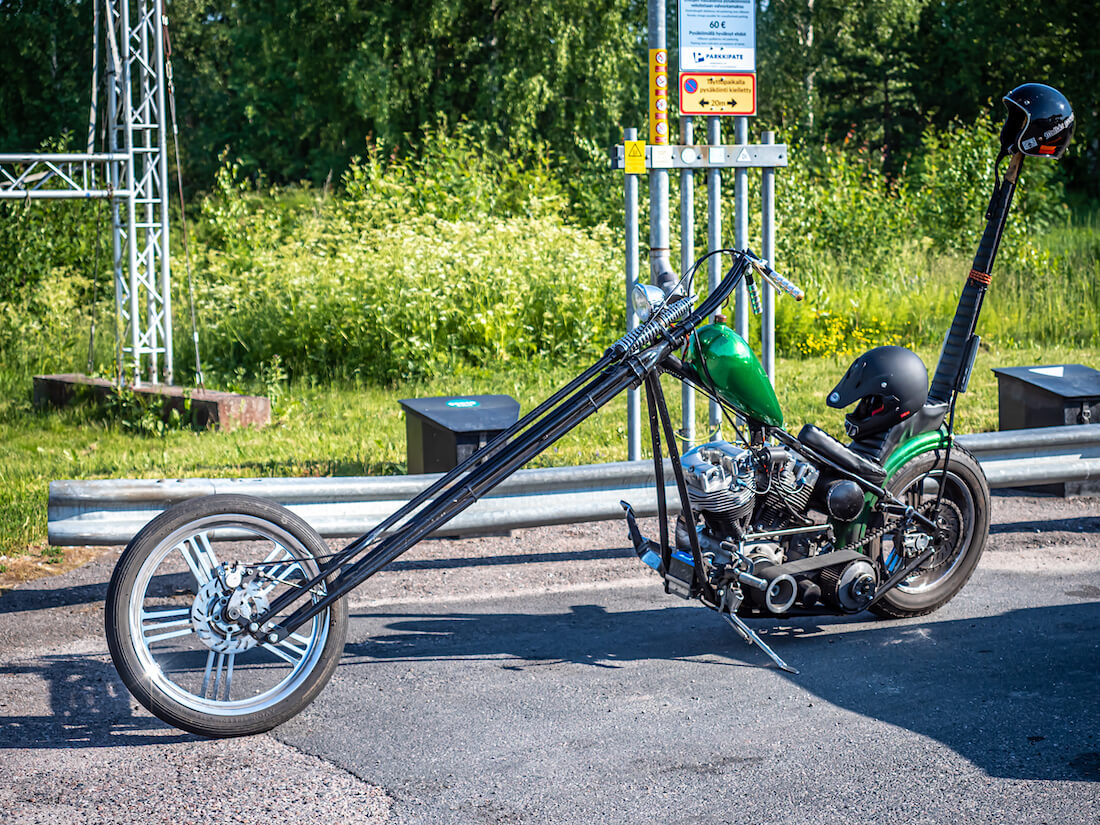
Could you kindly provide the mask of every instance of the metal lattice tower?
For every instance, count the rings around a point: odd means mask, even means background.
[[[111,202],[118,343],[123,362],[120,367],[135,385],[143,381],[173,383],[173,362],[168,213],[165,52],[163,0],[103,0],[97,11],[94,43],[92,120],[88,154],[0,154],[0,199],[22,200],[107,198]],[[99,51],[99,8],[105,12],[104,40],[106,68],[107,152],[92,153],[98,85],[96,77]]]
[[[116,307],[123,336],[123,347],[131,356],[135,381],[140,378],[143,362],[150,380],[156,382],[163,354],[163,375],[166,383],[173,382],[173,366],[167,208],[168,204],[163,14],[162,0],[107,0],[108,71],[107,75],[108,151],[127,154],[125,187],[131,193],[124,203],[117,199],[112,203],[116,284]],[[128,278],[122,278],[122,257],[126,257]]]

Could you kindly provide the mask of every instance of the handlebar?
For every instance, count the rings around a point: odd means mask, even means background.
[[[769,262],[756,256],[748,250],[743,250],[753,269],[776,289],[787,292],[797,301],[804,300],[805,294],[802,289],[772,268]]]
[[[723,249],[710,252],[707,256],[729,251],[734,257],[733,264],[715,290],[695,310],[691,309],[694,297],[682,297],[667,288],[665,301],[644,324],[627,334],[608,349],[605,355],[615,358],[644,349],[669,333],[678,340],[720,309],[743,278],[751,282],[750,268],[776,289],[786,292],[799,301],[804,299],[806,293],[795,284],[774,270],[769,263],[748,250]],[[695,266],[702,262],[702,257]]]

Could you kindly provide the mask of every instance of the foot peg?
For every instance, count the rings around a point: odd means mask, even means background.
[[[661,558],[660,547],[654,542],[643,537],[638,526],[635,514],[630,504],[624,501],[620,501],[620,505],[624,508],[629,537],[640,560],[648,566],[663,576],[664,572]]]

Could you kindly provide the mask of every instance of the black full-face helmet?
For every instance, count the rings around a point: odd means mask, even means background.
[[[856,359],[827,398],[828,407],[842,409],[859,400],[855,410],[845,416],[845,430],[854,441],[887,430],[923,407],[927,398],[928,384],[927,370],[919,356],[904,347],[894,346],[882,346],[871,350]]]
[[[1003,152],[1010,154],[1018,151],[1034,157],[1060,158],[1071,141],[1075,125],[1074,113],[1070,104],[1062,93],[1047,85],[1036,83],[1026,83],[1012,90],[1003,99],[1009,113],[1000,135]]]

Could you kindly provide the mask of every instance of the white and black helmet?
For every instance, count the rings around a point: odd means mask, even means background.
[[[1007,154],[1018,152],[1031,156],[1056,159],[1062,156],[1070,142],[1074,131],[1075,121],[1072,108],[1065,96],[1055,88],[1039,83],[1026,83],[1012,90],[1003,99],[1009,113],[1000,136],[1003,151]]]
[[[864,353],[854,361],[840,381],[827,397],[827,406],[842,409],[859,400],[854,411],[845,416],[845,428],[848,435],[855,441],[888,429],[922,408],[927,398],[928,386],[927,369],[919,356],[904,347],[894,346],[881,346]]]

